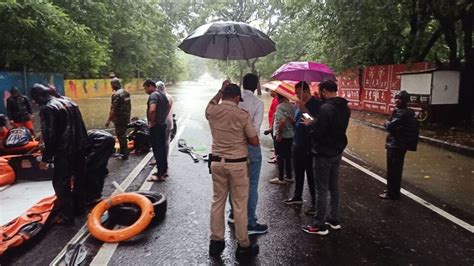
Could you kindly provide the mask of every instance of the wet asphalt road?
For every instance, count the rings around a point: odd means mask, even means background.
[[[331,232],[328,236],[305,235],[300,228],[311,221],[311,217],[304,215],[300,206],[286,206],[281,202],[292,194],[293,186],[277,186],[267,182],[276,175],[276,166],[266,163],[271,143],[267,137],[262,136],[263,163],[260,181],[260,193],[258,210],[259,220],[269,224],[269,233],[254,239],[260,246],[260,254],[251,264],[314,265],[361,264],[406,265],[410,264],[421,265],[431,264],[474,265],[474,245],[473,234],[445,219],[406,197],[397,202],[381,201],[376,196],[385,188],[383,184],[344,163],[341,167],[340,178],[341,203],[340,218],[343,229]],[[232,228],[227,228],[226,237],[227,247],[220,261],[208,258],[210,202],[212,195],[212,182],[205,163],[193,163],[189,156],[174,149],[169,160],[169,177],[166,182],[153,184],[152,189],[163,193],[168,197],[168,210],[166,219],[158,226],[150,228],[145,238],[138,241],[120,244],[108,265],[135,265],[234,264],[235,245]],[[212,96],[214,91],[189,83],[181,87],[189,90],[175,93],[176,112],[183,121],[178,127],[186,127],[180,137],[203,153],[209,152],[211,142],[209,128],[203,114],[207,102]],[[9,253],[0,259],[1,265],[45,265],[49,263],[82,225],[79,220],[73,228],[54,227],[47,230],[32,244]],[[110,194],[114,189],[110,182],[123,180],[143,157],[133,155],[129,161],[124,162],[111,159],[109,176],[103,194]],[[148,165],[130,186],[130,190],[137,190],[152,169]],[[90,255],[89,262],[101,244],[91,238],[86,243]],[[305,207],[308,207],[309,195],[305,190]],[[216,91],[219,85],[213,84]]]

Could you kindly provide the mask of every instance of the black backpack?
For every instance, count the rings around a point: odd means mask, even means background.
[[[412,151],[416,151],[419,138],[419,130],[420,132],[419,123],[414,113],[410,108],[410,116],[408,117],[406,122],[402,128],[401,132],[406,142],[407,148],[407,150]]]

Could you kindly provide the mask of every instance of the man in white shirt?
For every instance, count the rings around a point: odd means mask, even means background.
[[[260,145],[254,146],[248,144],[249,172],[249,181],[248,212],[248,235],[254,235],[267,233],[269,227],[265,224],[261,224],[257,222],[258,219],[256,213],[258,197],[258,185],[262,161],[262,157]],[[243,87],[244,89],[242,93],[243,102],[238,103],[240,107],[248,112],[252,120],[258,136],[260,129],[263,119],[264,106],[263,101],[253,94],[259,85],[259,78],[254,74],[248,73],[243,78]],[[228,221],[233,224],[233,214],[231,209]]]

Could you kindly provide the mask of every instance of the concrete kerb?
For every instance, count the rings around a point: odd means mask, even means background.
[[[448,150],[456,152],[472,157],[474,157],[474,147],[471,147],[459,144],[452,143],[433,138],[428,137],[421,135],[419,137],[422,142],[426,143],[443,148],[447,149]],[[377,129],[384,130],[385,132],[385,128],[383,126],[370,123],[366,121],[350,118],[354,121]]]

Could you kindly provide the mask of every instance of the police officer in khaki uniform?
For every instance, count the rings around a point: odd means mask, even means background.
[[[235,222],[235,233],[238,244],[235,258],[240,259],[257,255],[259,250],[258,245],[252,245],[248,238],[247,223],[247,208],[249,179],[247,158],[248,150],[247,144],[259,146],[259,139],[249,114],[237,106],[242,99],[240,87],[225,80],[221,88],[208,104],[205,114],[210,126],[213,140],[212,147],[211,168],[213,183],[213,198],[211,208],[211,237],[209,252],[211,256],[216,257],[220,256],[225,247],[224,237],[225,231],[225,202],[230,191]]]
[[[127,145],[127,135],[126,137],[127,126],[130,121],[131,111],[131,101],[129,92],[123,89],[119,79],[114,77],[111,81],[111,85],[114,92],[112,96],[110,112],[109,117],[105,125],[106,128],[110,125],[110,121],[114,123],[116,135],[119,141],[120,147],[120,153],[117,158],[127,160],[129,153]]]

